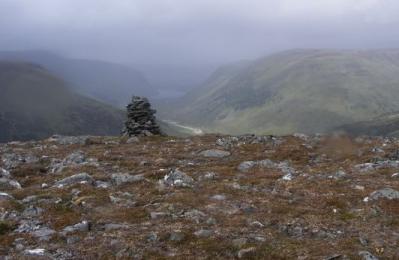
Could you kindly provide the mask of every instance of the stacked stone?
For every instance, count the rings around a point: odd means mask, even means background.
[[[151,109],[151,105],[148,100],[148,99],[143,97],[133,96],[131,103],[127,107],[127,119],[125,123],[125,127],[123,131],[124,135],[131,136],[143,136],[160,135],[161,133],[160,128],[156,122],[154,114],[155,114],[157,110]]]

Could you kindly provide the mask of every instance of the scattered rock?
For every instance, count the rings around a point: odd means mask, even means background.
[[[193,220],[197,223],[199,223],[203,221],[207,215],[203,212],[196,209],[191,210],[186,212],[184,212],[183,217]]]
[[[70,167],[74,167],[86,165],[89,166],[98,166],[98,164],[97,159],[93,158],[87,158],[85,154],[81,151],[77,151],[72,153],[65,158],[61,161],[56,159],[53,160],[49,168],[51,173],[58,173],[62,172],[65,168]]]
[[[65,227],[62,232],[63,236],[64,235],[75,232],[88,232],[90,229],[90,223],[87,221],[85,220],[81,222],[74,225]]]
[[[373,200],[377,200],[381,198],[388,199],[388,200],[399,199],[399,191],[393,190],[395,189],[387,188],[382,188],[384,189],[377,190],[370,194],[369,198]]]
[[[159,240],[159,238],[157,234],[158,233],[152,232],[148,235],[147,236],[147,241],[150,242],[155,242]]]
[[[131,228],[128,226],[130,225],[124,224],[109,223],[104,225],[104,230],[106,231],[110,231],[123,229],[127,229]]]
[[[212,200],[221,201],[222,201],[226,200],[226,196],[225,195],[221,195],[217,194],[219,195],[215,195],[211,197]]]
[[[49,241],[54,234],[57,232],[47,227],[42,227],[30,233],[32,235],[37,238],[41,241]]]
[[[38,249],[27,249],[24,251],[24,255],[29,256],[45,256],[46,252],[46,250],[41,248],[36,248]]]
[[[94,185],[95,185],[96,188],[109,189],[107,188],[111,187],[111,184],[107,182],[101,181],[95,181]]]
[[[0,192],[0,201],[5,200],[10,200],[15,199],[10,195],[9,194],[2,192]]]
[[[338,180],[343,179],[347,177],[347,175],[344,171],[340,170],[338,171],[334,174],[329,176],[330,179],[334,179]]]
[[[140,141],[138,137],[134,136],[132,137],[130,137],[126,142],[127,144],[138,143]]]
[[[192,187],[194,182],[193,178],[192,178],[185,173],[176,169],[175,170],[171,170],[169,174],[165,176],[163,181],[166,185],[176,187]]]
[[[217,178],[217,174],[214,172],[206,172],[204,175],[200,176],[200,180],[215,180]]]
[[[80,144],[84,145],[89,138],[89,136],[66,136],[58,135],[54,135],[48,139],[51,142],[55,142],[61,145],[67,145]]]
[[[212,150],[206,150],[201,152],[200,155],[205,157],[212,158],[222,158],[227,157],[231,155],[230,152],[221,150],[214,149]]]
[[[290,181],[294,179],[294,175],[293,177],[292,173],[289,173],[285,175],[280,179],[287,181]]]
[[[3,168],[4,167],[8,170],[13,169],[17,167],[22,164],[30,164],[38,162],[39,160],[37,157],[30,154],[20,154],[10,153],[6,153],[2,155]]]
[[[0,167],[0,178],[11,178],[11,175],[9,171]]]
[[[151,219],[158,219],[168,217],[171,215],[165,212],[152,212],[150,213]]]
[[[354,168],[362,173],[365,173],[374,170],[390,168],[399,168],[399,161],[386,160],[384,161],[379,161],[372,163],[366,163],[355,165]]]
[[[112,174],[111,179],[113,184],[119,186],[126,183],[131,183],[143,181],[145,179],[143,175],[134,175],[119,173],[114,173],[116,174]]]
[[[377,260],[380,258],[378,258],[369,252],[367,251],[361,251],[357,254],[364,260]]]
[[[256,248],[254,247],[250,247],[248,248],[239,250],[237,254],[237,257],[240,259],[246,257],[244,258],[248,258],[254,255],[256,251]]]
[[[31,218],[40,216],[44,211],[42,208],[36,207],[32,205],[28,206],[30,207],[25,208],[25,209],[22,213],[22,217],[27,218]]]
[[[6,190],[21,189],[21,187],[20,183],[14,180],[13,180],[6,178],[0,178],[0,190]]]
[[[179,242],[183,241],[185,239],[185,235],[182,231],[178,230],[174,230],[174,231],[170,233],[169,239],[170,241]]]
[[[257,165],[257,162],[253,161],[244,161],[246,162],[242,162],[238,167],[238,170],[242,172],[246,172],[248,171]]]
[[[264,228],[265,226],[265,225],[258,221],[254,221],[250,223],[250,226],[253,227],[260,228]]]
[[[331,255],[323,259],[326,260],[337,260],[342,259],[343,255],[341,254],[333,254],[335,255]]]
[[[210,230],[200,229],[202,230],[199,230],[195,232],[194,233],[195,236],[202,238],[207,238],[213,235],[214,233],[214,231]]]
[[[60,188],[77,184],[87,184],[92,185],[94,184],[94,180],[89,174],[85,173],[81,173],[79,174],[73,175],[56,182],[54,186],[58,188]]]
[[[135,200],[134,202],[133,200],[133,196],[131,193],[125,192],[117,192],[110,195],[109,194],[110,201],[114,204],[116,204],[123,207],[134,207],[136,204]]]
[[[240,248],[241,248],[248,243],[248,240],[245,238],[237,238],[239,239],[234,239],[232,242],[235,247]]]

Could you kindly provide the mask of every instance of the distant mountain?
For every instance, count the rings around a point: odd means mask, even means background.
[[[124,107],[128,102],[132,95],[141,95],[149,97],[157,95],[157,91],[152,88],[144,76],[139,72],[128,66],[102,61],[75,59],[66,58],[49,52],[41,51],[15,51],[13,52],[0,52],[0,60],[17,61],[29,62],[39,64],[43,66],[48,70],[57,76],[64,79],[80,93],[104,102],[120,107]]]
[[[162,118],[169,119],[210,131],[214,131],[226,133],[237,133],[286,134],[296,132],[312,133],[329,131],[338,126],[364,120],[368,120],[383,114],[399,111],[399,50],[342,51],[334,50],[294,50],[277,54],[251,62],[243,62],[221,68],[215,72],[203,86],[192,91],[177,101],[161,104]]]
[[[93,99],[72,93],[68,88],[63,81],[50,73],[41,66],[27,63],[5,62],[0,62],[0,142],[15,140],[26,140],[44,138],[53,134],[76,135],[83,135],[87,134],[96,135],[119,135],[122,128],[123,121],[125,116],[124,112],[102,103]]]
[[[146,75],[145,76],[153,87],[157,88],[159,94],[157,97],[158,99],[162,98],[179,97],[191,90],[201,85],[217,67],[216,65],[212,64],[140,64],[133,64],[132,67],[137,68]]]
[[[336,129],[336,131],[343,132],[353,136],[365,135],[372,136],[390,136],[399,137],[399,113],[394,113],[390,114],[377,117],[371,120],[359,122],[354,123],[341,126]]]

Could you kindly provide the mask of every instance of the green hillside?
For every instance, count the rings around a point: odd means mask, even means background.
[[[12,140],[25,140],[43,138],[47,137],[53,134],[76,135],[92,134],[95,135],[117,135],[120,133],[125,114],[119,110],[89,98],[84,97],[73,93],[68,89],[63,81],[51,74],[41,66],[25,63],[0,62],[0,142]]]
[[[177,121],[207,130],[228,133],[237,133],[286,134],[296,132],[312,133],[329,131],[340,125],[371,119],[382,114],[399,111],[399,50],[347,51],[325,50],[294,50],[277,54],[251,62],[244,62],[224,67],[215,72],[207,82],[200,88],[193,91],[171,105],[163,105],[160,109],[163,118]]]

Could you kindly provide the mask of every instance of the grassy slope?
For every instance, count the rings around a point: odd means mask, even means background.
[[[393,50],[367,51],[298,50],[278,54],[246,64],[242,64],[225,68],[216,72],[204,86],[189,94],[179,103],[170,108],[163,116],[174,114],[173,119],[197,126],[204,126],[210,130],[228,133],[238,133],[249,132],[283,134],[299,131],[304,132],[322,132],[327,131],[339,125],[372,118],[381,114],[399,110],[399,93],[397,89],[399,85],[399,51]]]
[[[70,135],[92,134],[97,135],[110,135],[119,134],[125,114],[119,110],[89,98],[84,97],[73,93],[68,90],[63,81],[55,77],[41,67],[31,64],[2,62],[0,65],[0,89],[1,93],[0,100],[0,141],[15,140],[25,140],[30,139],[43,138],[56,133]]]

